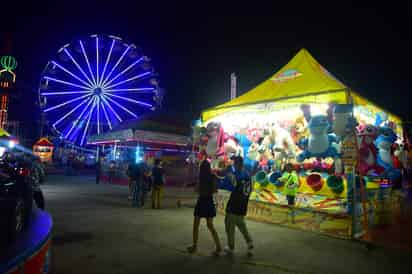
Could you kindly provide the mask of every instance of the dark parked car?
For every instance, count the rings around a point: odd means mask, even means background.
[[[30,163],[22,159],[16,158],[12,153],[8,153],[0,159],[0,228],[1,232],[0,237],[4,238],[7,240],[13,240],[27,225],[30,218],[33,205],[33,184],[30,175],[30,171],[31,167]]]

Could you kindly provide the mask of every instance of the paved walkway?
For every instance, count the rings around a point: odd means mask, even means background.
[[[254,258],[245,257],[245,245],[239,234],[236,235],[238,242],[235,257],[223,256],[216,258],[209,255],[213,248],[212,242],[204,224],[201,230],[199,247],[200,253],[191,256],[185,252],[185,247],[190,244],[193,209],[188,207],[177,208],[176,204],[177,198],[183,198],[188,206],[194,204],[193,192],[174,188],[166,190],[165,208],[160,210],[130,208],[127,198],[127,187],[112,185],[95,185],[93,177],[75,177],[51,176],[43,187],[47,202],[46,206],[53,216],[54,222],[53,264],[56,273],[197,273],[343,273],[409,273],[407,264],[410,260],[412,253],[395,249],[387,249],[377,248],[369,250],[359,243],[331,238],[307,232],[289,229],[273,225],[249,221],[248,224],[255,241],[256,248]],[[218,232],[225,243],[223,216],[217,216],[216,221]]]

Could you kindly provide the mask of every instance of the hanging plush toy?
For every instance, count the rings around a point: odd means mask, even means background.
[[[248,149],[247,156],[247,158],[253,161],[258,161],[259,154],[258,150],[259,148],[259,144],[256,142],[253,143],[252,142]]]
[[[219,122],[211,122],[207,125],[208,143],[207,141],[206,151],[207,155],[211,158],[211,165],[212,169],[214,169],[218,168],[219,158],[219,157],[223,157],[224,153],[224,144],[225,136],[223,128]]]
[[[376,165],[377,151],[376,147],[374,143],[378,135],[378,128],[372,125],[366,124],[362,124],[357,127],[359,142],[359,159],[358,170],[359,174],[364,176],[375,172],[379,169]]]
[[[252,173],[254,169],[257,164],[256,158],[257,156],[257,152],[253,159],[249,158],[249,153],[250,153],[249,149],[253,146],[252,145],[251,141],[247,138],[247,133],[246,129],[241,129],[240,132],[235,134],[234,136],[238,141],[239,139],[239,144],[242,149],[242,155],[240,156],[244,157],[244,165],[247,170]]]
[[[289,132],[276,124],[273,124],[269,129],[269,136],[268,134],[270,145],[271,143],[271,148],[273,152],[276,156],[276,160],[280,160],[283,162],[288,159],[295,158],[296,154],[296,147],[291,136]]]
[[[254,128],[252,128],[247,130],[247,138],[252,142],[256,142],[254,143],[258,142],[261,137],[261,135],[258,129]]]
[[[262,168],[267,168],[268,166],[269,161],[273,159],[273,156],[271,146],[270,138],[267,137],[269,136],[265,136],[260,139],[258,143],[259,144],[257,150],[258,154],[257,161],[259,162],[259,166]]]
[[[402,140],[396,144],[396,148],[394,152],[394,155],[399,164],[398,168],[402,169],[406,169],[407,167],[408,158],[407,147],[406,143]]]
[[[400,176],[400,171],[394,168],[391,150],[392,146],[395,142],[397,140],[397,136],[392,129],[387,127],[379,128],[380,133],[378,137],[374,142],[378,150],[377,165],[383,169],[382,176],[388,177],[393,180],[397,180]]]
[[[333,118],[334,116],[333,123],[333,131],[340,140],[342,140],[343,139],[345,135],[349,134],[351,132],[355,131],[358,124],[357,120],[353,116],[353,105],[351,104],[338,104],[334,106]]]
[[[325,115],[317,115],[312,117],[309,123],[309,128],[310,134],[309,138],[305,139],[302,146],[306,149],[302,153],[298,155],[297,160],[301,162],[306,159],[313,157],[320,158],[324,158],[328,157],[335,158],[339,156],[336,141],[336,136],[333,134],[328,134],[329,124],[328,117]]]
[[[310,105],[302,104],[304,105],[300,105],[302,106],[300,107],[304,117],[307,123],[309,123],[311,119],[311,110]]]
[[[296,119],[294,124],[292,127],[291,131],[291,135],[295,144],[297,145],[301,142],[300,141],[309,136],[309,131],[304,117],[302,116],[301,116]]]
[[[334,103],[330,103],[329,105],[328,103],[328,107],[326,111],[329,125],[328,132],[328,133],[332,133],[333,131],[334,114],[335,105]]]
[[[342,145],[352,139],[356,138],[355,133],[356,135],[356,127],[359,125],[356,119],[353,115],[353,104],[335,104],[333,110],[333,117],[332,130],[336,135],[339,142],[338,152],[341,153],[341,149]],[[343,162],[341,158],[336,158],[334,162],[334,168],[336,174],[343,174],[344,170]]]
[[[388,116],[387,114],[383,112],[380,112],[376,114],[375,122],[375,126],[379,128],[380,127],[387,127],[388,125]]]
[[[240,145],[238,140],[234,137],[233,136],[229,136],[225,141],[224,146],[224,150],[225,154],[229,159],[234,156],[239,156],[243,157],[243,149]]]

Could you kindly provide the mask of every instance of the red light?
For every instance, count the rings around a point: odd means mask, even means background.
[[[25,176],[25,177],[30,175],[30,170],[26,168],[20,168],[19,171],[19,175],[24,176]]]

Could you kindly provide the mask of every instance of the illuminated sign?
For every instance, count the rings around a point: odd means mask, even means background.
[[[302,73],[301,73],[295,69],[289,69],[285,71],[274,77],[272,80],[276,82],[283,82],[300,77],[301,75],[302,77]]]
[[[0,75],[2,80],[0,82],[0,86],[3,87],[9,87],[9,85],[8,81],[4,81],[3,78],[10,81],[11,80],[14,84],[16,76],[16,75],[13,71],[17,66],[17,62],[14,57],[10,56],[2,56],[0,59],[0,64],[2,68],[1,70],[0,68]],[[7,79],[6,76],[7,74],[11,75],[11,79]]]

